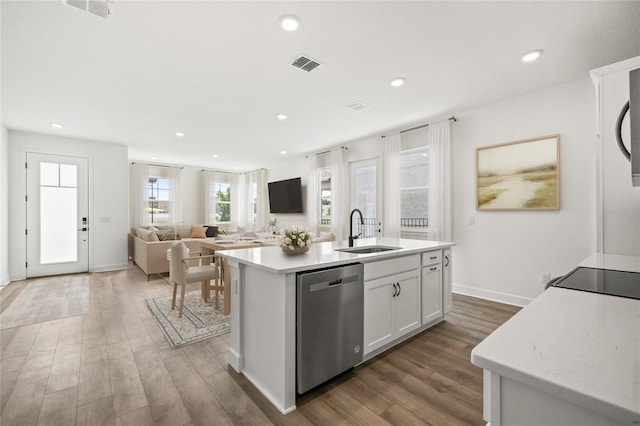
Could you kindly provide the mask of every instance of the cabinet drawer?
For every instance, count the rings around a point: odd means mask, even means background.
[[[419,268],[420,266],[420,255],[416,254],[402,257],[368,263],[365,263],[364,268],[364,279],[365,281],[377,278],[391,275]]]
[[[433,251],[422,253],[422,263],[421,261],[422,266],[426,266],[434,264],[437,264],[442,262],[442,250],[435,250],[437,251]]]

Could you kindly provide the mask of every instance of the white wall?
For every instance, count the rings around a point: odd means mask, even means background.
[[[10,130],[9,135],[9,177],[12,184],[9,190],[9,202],[11,206],[9,214],[9,244],[12,248],[9,266],[12,280],[24,279],[26,275],[26,241],[24,231],[26,227],[26,216],[24,199],[26,191],[26,179],[24,169],[27,152],[35,152],[87,157],[89,161],[89,237],[90,241],[89,268],[91,272],[128,268],[127,247],[128,175],[127,147],[123,145],[16,131]]]
[[[9,167],[8,151],[9,139],[8,131],[3,125],[0,128],[0,287],[10,283],[9,264],[9,253],[8,249],[9,243],[9,224],[8,219],[9,211],[8,207],[9,203],[8,197],[9,187],[8,179],[9,175],[8,171]]]
[[[564,274],[596,249],[596,224],[595,185],[596,179],[595,92],[589,77],[578,81],[456,113],[458,120],[453,126],[453,231],[455,267],[453,273],[454,291],[505,302],[523,305],[542,292],[544,287],[540,280],[540,272],[550,273],[552,277]],[[475,155],[477,147],[541,136],[560,133],[561,159],[561,210],[554,211],[481,212],[476,210],[476,172]],[[300,175],[305,185],[313,162],[294,157],[277,165],[267,166],[270,180],[284,179]],[[378,136],[347,143],[347,161],[361,160],[380,156],[381,146]],[[306,224],[306,215],[278,215],[279,226],[298,221]],[[469,225],[469,217],[474,217],[475,225]],[[419,131],[408,134],[415,138]]]
[[[540,272],[548,272],[552,277],[564,274],[595,250],[596,232],[595,180],[596,153],[595,92],[589,77],[577,81],[455,114],[458,120],[454,127],[454,222],[454,240],[457,244],[453,250],[455,265],[453,272],[454,291],[516,304],[525,304],[540,293],[544,287],[540,282]],[[561,208],[557,211],[526,211],[482,212],[476,210],[476,147],[560,133],[561,166],[560,171]],[[474,218],[475,224],[469,225],[469,218]]]
[[[309,185],[309,176],[315,166],[315,160],[313,156],[309,156],[309,158],[301,157],[297,157],[285,160],[277,164],[266,166],[267,170],[267,181],[270,182],[288,179],[292,178],[301,177],[303,205],[303,214],[297,214],[293,213],[287,214],[270,214],[270,218],[276,218],[278,227],[282,228],[288,225],[293,225],[310,226],[307,214],[309,210],[309,205],[308,201],[309,197],[308,191]]]

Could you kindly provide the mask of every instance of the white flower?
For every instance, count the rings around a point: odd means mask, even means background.
[[[300,246],[301,247],[305,245],[305,243],[302,239],[298,239],[297,243],[299,247]]]

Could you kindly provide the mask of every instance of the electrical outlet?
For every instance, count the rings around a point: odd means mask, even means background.
[[[468,219],[468,224],[470,225],[474,225],[475,223],[475,218],[474,216],[470,216]]]
[[[546,284],[551,280],[550,273],[541,272],[540,275],[540,283],[542,284]]]

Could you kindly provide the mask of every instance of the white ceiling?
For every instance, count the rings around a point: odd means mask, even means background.
[[[588,76],[588,70],[640,55],[640,2],[593,1],[589,2],[516,2],[330,1],[324,2],[114,1],[112,17],[106,20],[75,9],[58,1],[1,1],[2,36],[2,122],[7,128],[127,144],[130,159],[228,169],[250,170],[283,161],[282,149],[288,151],[287,157],[320,151],[327,147],[453,115],[465,109]],[[309,74],[289,64],[300,53],[323,63]],[[278,27],[279,16],[293,13],[303,21],[297,32],[287,33]],[[538,48],[546,52],[536,63],[524,64],[519,60],[523,53]],[[344,107],[355,100],[372,106],[361,113]],[[397,89],[389,85],[390,79],[403,76],[407,84]],[[51,129],[49,122],[64,122],[64,130]],[[290,116],[285,122],[275,119],[280,111]],[[185,131],[186,137],[176,138],[175,131]]]

